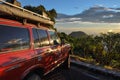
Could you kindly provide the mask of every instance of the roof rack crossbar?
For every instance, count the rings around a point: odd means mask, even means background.
[[[0,2],[1,2],[7,5],[11,6],[20,10],[25,11],[31,14],[45,19],[50,20],[50,18],[46,17],[36,13],[23,8],[12,4],[3,0],[0,0]]]

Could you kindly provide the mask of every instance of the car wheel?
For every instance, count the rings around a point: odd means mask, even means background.
[[[68,57],[64,62],[62,65],[63,68],[66,69],[70,69],[70,57]]]
[[[39,77],[41,76],[35,73],[31,74],[26,80],[43,80]]]

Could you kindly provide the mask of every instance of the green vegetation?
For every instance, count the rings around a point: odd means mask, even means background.
[[[103,66],[110,66],[114,68],[120,69],[120,33],[113,33],[101,34],[98,36],[88,35],[82,36],[78,38],[73,37],[66,34],[65,33],[61,33],[60,35],[61,39],[64,39],[72,45],[72,48],[73,54],[81,57],[86,59],[94,61],[95,63]]]
[[[51,20],[55,22],[55,18],[57,17],[57,13],[55,9],[48,10],[47,11],[43,5],[40,5],[36,7],[35,6],[27,5],[29,6],[24,6],[24,8],[39,14],[43,15],[43,12],[47,14],[47,15]]]

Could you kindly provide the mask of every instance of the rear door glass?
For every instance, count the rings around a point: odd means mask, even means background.
[[[0,53],[3,52],[9,51],[18,50],[29,48],[30,44],[29,42],[30,42],[28,29],[24,28],[13,27],[0,25]]]
[[[38,32],[40,39],[41,46],[48,46],[49,44],[48,36],[46,30],[43,30],[39,29]]]
[[[37,48],[41,46],[40,41],[38,34],[37,29],[32,29],[34,41],[34,47]]]
[[[34,46],[35,48],[47,46],[49,45],[49,41],[47,31],[46,30],[38,29],[33,29],[33,34],[34,42]]]

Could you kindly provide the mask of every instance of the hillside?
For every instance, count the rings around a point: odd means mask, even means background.
[[[120,21],[120,10],[119,12],[120,8],[110,8],[98,6],[95,6],[90,8],[86,10],[85,10],[81,13],[73,15],[59,14],[58,12],[57,21],[70,22],[78,21],[87,22],[98,22],[101,23],[99,22],[104,23],[102,22],[107,23],[119,23]]]
[[[82,36],[86,36],[88,35],[84,32],[80,31],[76,31],[69,34],[69,35],[76,38],[80,38]]]

